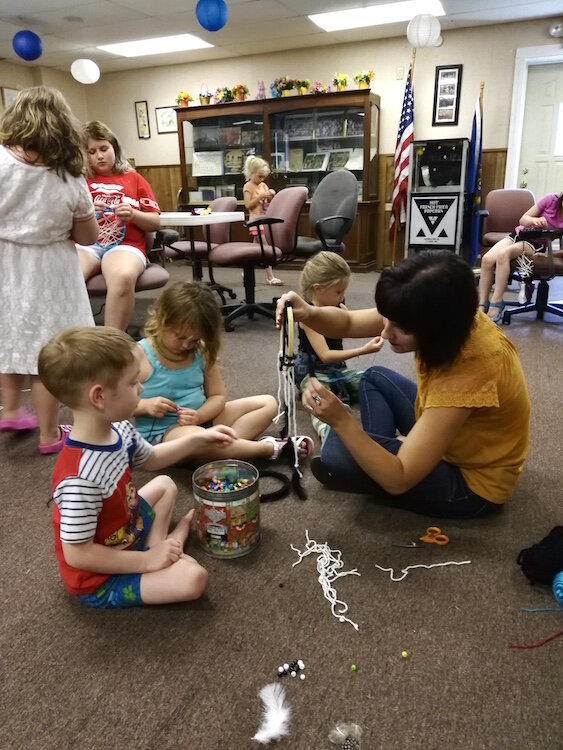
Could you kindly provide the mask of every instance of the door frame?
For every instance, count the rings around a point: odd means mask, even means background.
[[[559,45],[550,45],[522,48],[516,50],[510,122],[504,188],[518,188],[518,172],[521,146],[528,73],[529,65],[539,65],[563,62],[563,47]]]

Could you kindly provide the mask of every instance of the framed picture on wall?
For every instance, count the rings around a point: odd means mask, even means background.
[[[141,139],[146,139],[150,138],[150,128],[148,112],[148,105],[147,101],[135,101],[135,107],[138,137]]]
[[[0,112],[2,112],[10,106],[13,102],[19,93],[19,90],[10,88],[4,87],[0,89]]]
[[[171,107],[155,107],[155,116],[158,134],[173,133],[177,133],[178,131],[176,111],[174,107],[170,106]]]
[[[432,126],[454,126],[458,124],[460,96],[462,75],[462,65],[451,65],[449,66],[437,66],[435,74],[435,84],[433,114]]]

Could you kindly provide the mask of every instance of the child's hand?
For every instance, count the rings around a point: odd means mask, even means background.
[[[172,536],[157,543],[146,552],[144,558],[146,568],[145,572],[149,572],[158,571],[171,565],[181,558],[183,552],[182,545],[179,540]]]
[[[375,353],[381,350],[384,344],[384,339],[380,336],[376,336],[364,345],[361,347],[362,351],[362,354],[368,354]]]
[[[104,211],[108,209],[108,206],[104,200],[98,197],[94,201],[94,206],[97,213],[101,211]]]
[[[276,192],[274,189],[269,189],[268,194],[267,200],[269,201],[275,196]]]
[[[178,425],[184,426],[199,425],[199,413],[195,410],[189,408],[183,407],[178,407]]]
[[[176,403],[164,397],[156,397],[148,399],[141,399],[147,415],[156,418],[162,418],[166,413],[170,412],[177,411]]]
[[[537,227],[544,228],[548,228],[548,224],[546,218],[542,216],[534,219],[533,227]]]
[[[237,434],[232,428],[225,425],[215,425],[214,427],[206,430],[202,433],[202,437],[204,437],[206,443],[220,446],[221,447],[226,447],[232,444],[233,440],[237,439]]]
[[[130,204],[126,203],[120,203],[113,207],[115,215],[121,219],[127,221],[132,221],[134,214],[134,209]]]

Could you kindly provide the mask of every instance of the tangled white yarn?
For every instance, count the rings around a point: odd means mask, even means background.
[[[337,592],[331,584],[338,578],[350,575],[362,575],[355,569],[348,571],[338,572],[344,565],[341,551],[330,549],[327,543],[320,544],[309,538],[308,530],[306,530],[306,546],[302,552],[291,544],[291,548],[299,554],[299,560],[294,563],[292,567],[294,567],[302,562],[303,558],[311,554],[318,554],[317,562],[318,580],[321,585],[325,597],[331,604],[332,614],[341,622],[349,622],[357,632],[359,629],[357,624],[345,616],[348,610],[348,605],[337,597]]]

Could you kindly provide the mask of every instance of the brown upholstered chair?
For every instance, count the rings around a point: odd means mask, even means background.
[[[166,250],[167,258],[185,258],[191,261],[194,280],[201,280],[202,276],[201,264],[205,259],[208,263],[209,287],[218,293],[223,305],[227,304],[224,296],[226,292],[232,300],[237,297],[232,289],[216,282],[213,273],[213,269],[208,257],[208,249],[230,241],[231,225],[226,223],[218,224],[197,228],[202,239],[193,241],[193,248],[191,240],[179,240],[172,242]],[[213,200],[209,205],[211,212],[231,212],[236,211],[237,201],[235,197],[221,197]]]
[[[535,204],[535,195],[528,189],[497,189],[489,192],[486,198],[484,210],[480,212],[482,219],[480,237],[480,242],[483,249],[488,249],[511,233],[519,223],[519,218]]]
[[[272,199],[265,215],[254,221],[248,223],[248,227],[264,225],[265,237],[258,233],[259,242],[230,242],[219,245],[210,251],[209,259],[214,266],[225,266],[243,268],[245,299],[244,303],[230,304],[223,307],[225,318],[225,327],[227,331],[233,330],[232,321],[245,314],[251,319],[257,314],[274,319],[275,302],[257,303],[255,299],[255,269],[274,265],[291,257],[294,251],[297,237],[297,227],[299,216],[307,198],[308,192],[306,186],[295,186],[280,190]]]

